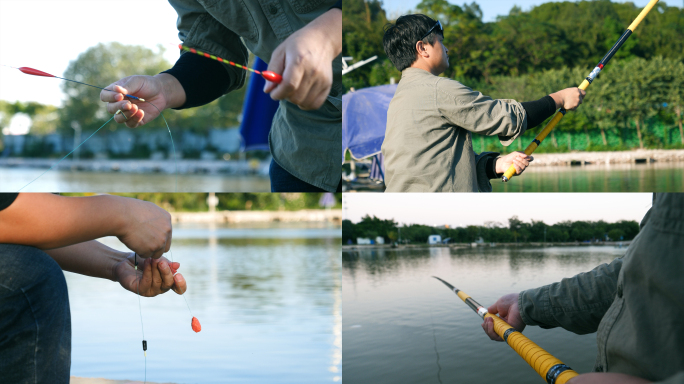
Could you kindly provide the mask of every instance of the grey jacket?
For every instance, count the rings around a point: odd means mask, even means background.
[[[478,155],[473,152],[472,133],[487,135],[498,135],[502,145],[508,145],[526,130],[527,120],[525,111],[521,104],[513,100],[495,100],[469,88],[456,81],[436,76],[419,68],[407,68],[402,73],[402,77],[387,112],[387,124],[382,150],[385,160],[387,192],[490,192],[492,188],[486,175],[485,165],[488,158],[499,154],[489,152]]]
[[[245,47],[268,63],[275,48],[293,33],[327,11],[335,4],[335,0],[270,0],[266,1],[216,0],[168,0],[178,14],[177,26],[180,40],[186,45],[229,60],[244,63],[246,59]],[[331,64],[333,69],[333,85],[327,100],[322,107],[314,111],[303,111],[298,106],[287,101],[281,101],[269,135],[269,146],[274,159],[280,166],[299,179],[333,193],[340,182],[341,169],[339,163],[339,154],[341,150],[341,96],[343,89],[341,82],[341,57],[337,57]]]
[[[518,303],[523,321],[529,325],[538,325],[544,328],[562,327],[577,334],[597,332],[598,352],[594,370],[598,372],[619,372],[667,384],[684,384],[684,194],[656,194],[651,209],[642,220],[640,232],[631,244],[625,256],[586,272],[550,285],[521,292]]]

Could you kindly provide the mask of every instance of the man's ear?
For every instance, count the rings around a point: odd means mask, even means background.
[[[418,55],[424,58],[426,58],[429,56],[425,47],[425,43],[422,41],[418,41],[416,44],[416,50]]]

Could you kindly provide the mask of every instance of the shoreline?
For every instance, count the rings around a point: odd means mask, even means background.
[[[33,158],[9,157],[0,159],[0,168],[29,168],[48,169],[54,166],[54,170],[70,171],[114,173],[147,174],[151,173],[172,175],[176,173],[176,162],[172,159],[157,160],[141,159],[87,159],[81,160],[65,159],[56,165],[60,158]],[[179,159],[177,163],[178,167],[178,174],[218,175],[223,176],[227,175],[268,177],[268,167],[271,161],[245,160],[197,160]]]
[[[247,223],[300,222],[330,222],[342,225],[342,209],[336,209],[324,210],[326,209],[310,210],[288,211],[227,211],[205,212],[171,212],[172,223],[212,223],[243,224]]]
[[[676,149],[671,150],[653,149],[647,149],[643,150],[639,150],[608,152],[589,152],[579,151],[567,153],[547,153],[533,154],[533,165],[556,166],[583,166],[587,165],[628,164],[671,163],[684,162],[684,150]]]
[[[342,251],[357,251],[363,250],[394,249],[398,250],[407,249],[432,248],[446,248],[455,249],[478,248],[507,247],[515,247],[519,248],[528,247],[546,247],[569,246],[603,246],[616,247],[620,246],[626,248],[631,244],[632,240],[627,240],[623,241],[610,241],[586,243],[582,242],[541,242],[519,243],[475,243],[469,244],[465,243],[443,244],[436,244],[432,245],[426,244],[402,244],[394,247],[390,244],[354,245],[342,244]]]

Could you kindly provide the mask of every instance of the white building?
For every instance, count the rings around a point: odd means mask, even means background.
[[[441,236],[439,235],[430,235],[428,239],[428,243],[431,245],[436,244],[441,244]]]

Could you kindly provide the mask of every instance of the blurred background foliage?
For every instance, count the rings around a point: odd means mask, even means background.
[[[423,0],[414,11],[440,20],[444,28],[444,44],[449,50],[450,66],[442,76],[451,78],[494,98],[530,101],[564,88],[578,86],[616,41],[641,10],[632,3],[614,3],[607,0],[545,3],[524,12],[514,5],[507,16],[499,16],[495,22],[483,23],[481,7],[475,2],[459,6],[443,0]],[[589,88],[584,104],[576,111],[568,114],[549,137],[551,143],[540,147],[537,152],[564,152],[574,150],[626,150],[634,148],[684,148],[682,117],[684,110],[684,9],[658,3]],[[390,22],[380,0],[343,0],[343,56],[352,56],[355,62],[378,54],[378,59],[345,75],[343,81],[348,90],[387,84],[394,78],[397,82],[401,76],[388,59],[382,47],[383,27]],[[495,136],[473,138],[475,151],[513,151],[524,149],[521,140],[507,148],[502,148]],[[546,123],[533,130],[535,135]]]

